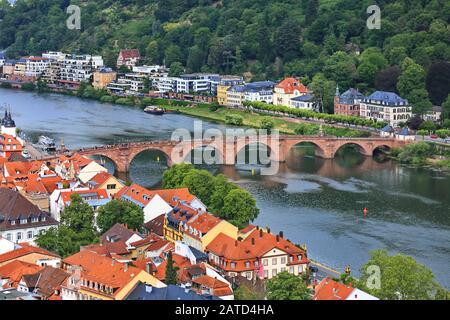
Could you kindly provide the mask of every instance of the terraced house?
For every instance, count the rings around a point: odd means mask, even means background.
[[[250,280],[257,278],[264,279],[270,279],[274,277],[279,273],[286,271],[292,274],[300,276],[308,269],[309,261],[305,250],[296,246],[289,241],[283,238],[283,234],[278,235],[274,235],[257,227],[251,226],[240,232],[240,239],[234,239],[222,233],[217,236],[206,248],[210,263],[230,277],[242,276]]]

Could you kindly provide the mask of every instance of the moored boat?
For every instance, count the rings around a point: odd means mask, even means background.
[[[165,109],[155,106],[147,106],[144,110],[144,112],[155,115],[163,115],[165,113]]]

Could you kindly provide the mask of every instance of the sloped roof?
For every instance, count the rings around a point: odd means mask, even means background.
[[[22,245],[21,243],[22,247],[21,248],[5,253],[1,255],[0,256],[0,263],[1,263],[12,260],[17,259],[26,255],[35,253],[45,255],[56,258],[61,258],[56,254],[41,248],[27,245]]]
[[[43,269],[43,267],[34,264],[16,260],[5,265],[0,267],[0,278],[4,279],[8,279],[9,284],[14,288],[16,288],[21,279],[23,275],[33,274]]]
[[[392,106],[400,104],[408,104],[407,100],[402,98],[395,93],[393,92],[380,91],[376,91],[366,98],[365,101],[372,100],[378,101],[383,103],[389,106]]]
[[[163,288],[159,288],[151,287],[141,282],[139,282],[135,289],[127,296],[126,300],[170,300],[174,301],[185,300],[191,301],[200,300],[219,300],[216,298],[210,297],[206,297],[198,294],[191,290],[186,290],[183,288],[178,286],[172,285]]]
[[[345,285],[341,283],[336,282],[327,277],[318,284],[315,289],[315,294],[313,300],[345,300],[351,293],[354,289],[353,287]]]
[[[301,81],[297,79],[291,77],[287,77],[289,78],[286,78],[278,84],[277,83],[276,88],[281,89],[283,89],[284,93],[287,94],[294,94],[295,91],[299,91],[301,93],[308,93],[309,91],[307,87],[301,83]]]

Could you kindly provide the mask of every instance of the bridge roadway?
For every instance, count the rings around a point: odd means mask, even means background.
[[[270,153],[270,157],[271,161],[285,162],[292,148],[301,143],[313,143],[316,147],[316,156],[328,159],[334,158],[337,151],[342,147],[349,144],[357,145],[361,153],[366,156],[372,156],[375,150],[379,148],[391,149],[391,148],[403,146],[409,142],[390,138],[377,137],[363,138],[344,138],[324,136],[272,135],[266,136],[254,136],[234,137],[230,139],[217,140],[213,139],[209,140],[185,140],[177,141],[171,140],[123,143],[96,147],[79,149],[74,151],[82,155],[91,156],[103,156],[109,158],[114,164],[118,172],[128,172],[131,163],[137,154],[147,150],[157,150],[161,152],[165,155],[168,165],[171,166],[175,163],[183,163],[192,150],[208,147],[216,149],[216,154],[217,164],[235,165],[237,160],[237,154],[247,146],[257,144],[266,145]]]

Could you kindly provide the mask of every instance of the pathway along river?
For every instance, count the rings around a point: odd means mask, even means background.
[[[428,169],[407,168],[389,161],[380,163],[374,159],[362,157],[352,149],[344,149],[335,160],[324,160],[311,156],[311,147],[302,146],[293,151],[287,163],[281,165],[280,172],[276,176],[254,177],[245,168],[221,167],[209,169],[222,172],[254,195],[261,211],[256,223],[270,227],[274,232],[282,231],[294,243],[307,244],[310,256],[341,271],[349,263],[355,273],[366,260],[371,249],[385,248],[393,253],[400,252],[412,256],[432,269],[441,284],[450,289],[450,177]],[[47,135],[59,141],[62,137],[69,148],[75,148],[129,141],[168,139],[176,128],[192,129],[194,118],[173,114],[160,117],[148,115],[136,108],[107,104],[55,94],[38,94],[4,89],[0,89],[0,106],[4,103],[10,104],[16,124],[32,139],[36,140],[39,135]],[[156,160],[164,157],[154,152],[147,152],[137,155],[128,178],[147,187],[159,186],[162,173],[167,167]],[[224,129],[224,125],[204,121],[204,128],[212,127]],[[363,217],[363,207],[368,207],[368,218]]]

